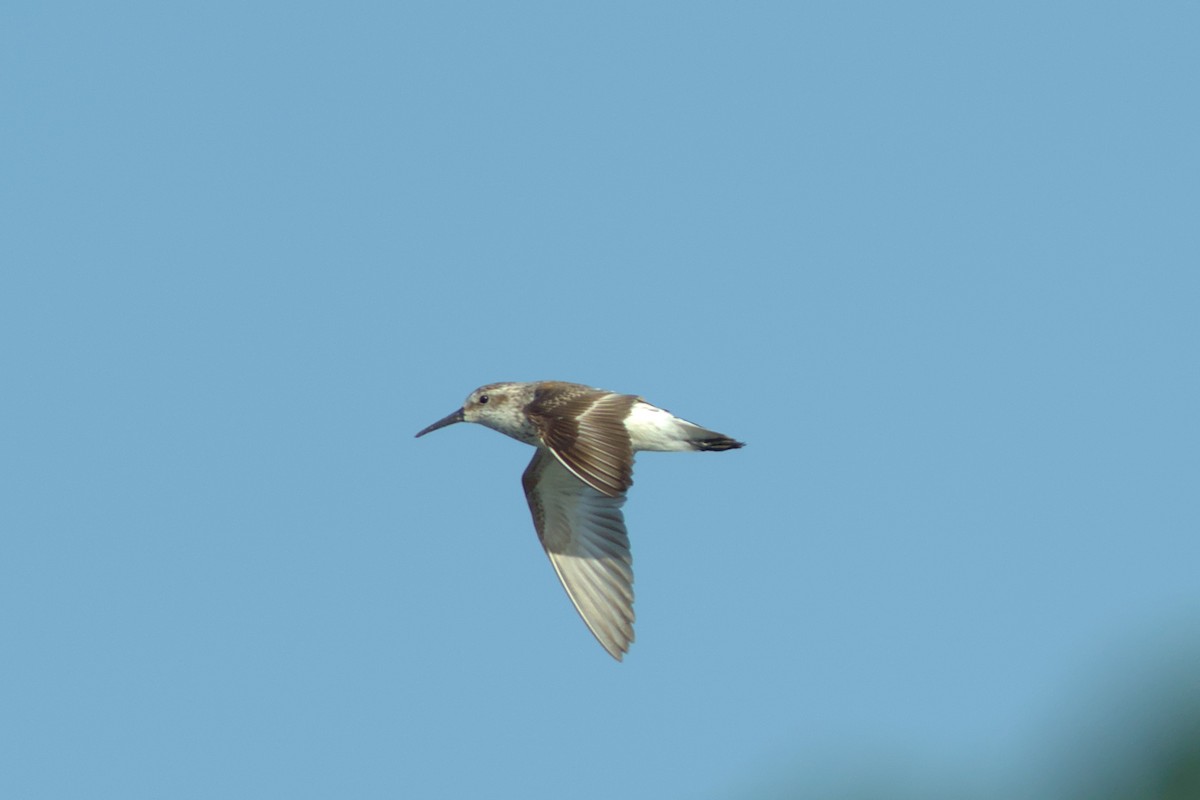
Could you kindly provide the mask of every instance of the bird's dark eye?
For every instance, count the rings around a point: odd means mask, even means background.
[[[484,394],[479,397],[479,404],[485,404],[489,402],[489,395]]]

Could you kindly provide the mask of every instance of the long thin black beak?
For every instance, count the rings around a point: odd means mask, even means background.
[[[416,437],[420,437],[428,433],[447,426],[464,421],[463,409],[460,408],[444,418],[428,426],[416,434]]]

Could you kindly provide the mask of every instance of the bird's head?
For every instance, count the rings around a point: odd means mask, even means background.
[[[510,425],[505,423],[519,413],[515,390],[518,385],[509,383],[495,383],[480,387],[472,392],[463,403],[462,407],[417,433],[417,437],[458,422],[466,422],[479,423],[505,433]]]

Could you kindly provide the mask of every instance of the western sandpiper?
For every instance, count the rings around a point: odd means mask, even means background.
[[[640,398],[567,382],[542,381],[525,383],[493,383],[472,391],[461,408],[417,433],[417,437],[458,422],[479,423],[538,448],[523,475],[522,482],[538,536],[569,598],[597,640],[616,660],[621,660],[634,639],[632,558],[621,508],[631,485],[635,451],[721,451],[743,447],[743,443],[672,415]]]

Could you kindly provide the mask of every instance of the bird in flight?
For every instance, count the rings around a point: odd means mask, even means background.
[[[744,447],[742,442],[677,417],[635,395],[621,394],[568,382],[542,381],[521,383],[493,383],[474,390],[459,409],[415,434],[419,437],[457,422],[479,423],[537,448],[521,479],[537,534],[566,592],[588,628],[608,653],[620,662],[634,640],[633,577],[629,542],[621,509],[632,482],[635,451],[721,451]]]

